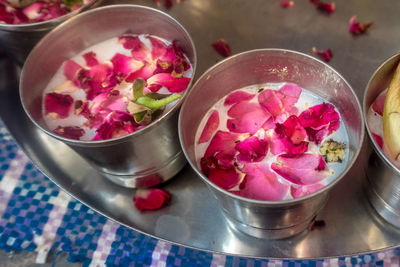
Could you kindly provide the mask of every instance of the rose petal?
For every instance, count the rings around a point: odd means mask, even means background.
[[[58,126],[54,131],[54,133],[63,137],[73,139],[78,140],[83,136],[85,132],[82,128],[75,126],[68,126],[64,127]]]
[[[371,27],[373,23],[372,22],[368,23],[360,23],[356,21],[356,15],[352,16],[349,22],[349,29],[350,33],[351,33],[356,36],[357,35],[363,34],[365,32]]]
[[[111,60],[112,63],[114,68],[114,72],[118,74],[122,74],[122,78],[123,76],[124,78],[130,74],[137,71],[143,67],[144,63],[133,58],[119,53],[116,53]]]
[[[329,62],[333,56],[331,49],[323,50],[317,50],[314,46],[312,49],[313,53],[321,57],[325,62]]]
[[[241,185],[240,192],[241,196],[253,199],[268,201],[276,201],[283,200],[287,194],[289,189],[289,185],[285,183],[280,182],[278,178],[275,173],[271,172],[267,165],[263,163],[254,163],[250,164],[245,164],[243,171],[246,175],[245,179]]]
[[[155,70],[155,67],[152,65],[145,64],[143,67],[136,71],[128,75],[125,80],[128,82],[132,82],[135,80],[139,78],[146,80],[152,76]]]
[[[335,4],[334,2],[330,3],[324,3],[320,0],[311,0],[309,1],[313,4],[320,10],[327,13],[327,14],[331,14],[334,13],[335,9]]]
[[[204,127],[198,142],[198,144],[204,143],[209,141],[212,136],[218,128],[219,124],[219,114],[217,110],[214,110],[211,114],[206,123]]]
[[[227,106],[232,105],[238,103],[242,101],[248,101],[254,98],[255,94],[251,94],[243,91],[235,91],[227,96],[224,102],[224,105]]]
[[[375,141],[381,150],[383,147],[383,141],[382,137],[376,134],[372,133],[372,135]]]
[[[165,190],[154,188],[150,189],[137,189],[135,195],[133,199],[135,206],[138,210],[156,210],[162,207],[168,203],[171,199],[171,194]]]
[[[321,155],[316,155],[309,153],[305,153],[299,156],[293,156],[285,154],[277,157],[277,162],[271,163],[271,168],[277,173],[287,180],[293,183],[300,185],[308,185],[317,183],[321,181],[329,175],[329,173],[326,169],[326,165],[322,159]]]
[[[286,8],[291,7],[295,4],[294,3],[293,1],[286,0],[282,0],[284,1],[281,1],[280,5],[282,8]]]
[[[251,103],[246,101],[242,101],[233,105],[228,111],[228,116],[229,116],[235,119],[227,119],[227,127],[231,132],[240,133],[249,133],[253,134],[257,132],[270,117],[270,115],[263,110],[261,106],[257,103]]]
[[[80,86],[81,86],[79,81],[78,80],[78,76],[80,72],[83,68],[73,60],[68,60],[64,65],[64,74],[67,79],[74,82],[75,85]]]
[[[22,9],[23,14],[30,20],[34,20],[39,18],[41,15],[42,17],[41,10],[46,7],[46,3],[44,2],[38,1]]]
[[[93,114],[98,112],[103,109],[111,111],[126,111],[127,109],[127,105],[125,102],[124,97],[118,94],[117,95],[110,93],[103,93],[98,95],[97,95],[93,100],[90,106],[90,112]]]
[[[99,63],[99,62],[96,57],[96,53],[95,53],[91,51],[92,52],[85,53],[83,56],[83,57],[85,61],[87,66],[91,67],[95,65],[98,65]]]
[[[164,55],[167,51],[167,45],[161,40],[157,38],[151,36],[147,36],[147,37],[150,41],[152,45],[151,53],[153,60],[155,60]]]
[[[372,110],[381,116],[383,116],[384,105],[386,97],[386,92],[382,93],[375,99],[375,100],[372,105]]]
[[[108,114],[100,126],[97,128],[96,133],[92,140],[104,140],[120,136],[120,134],[119,134],[121,130],[125,129],[127,123],[131,123],[133,125],[135,124],[133,116],[126,112],[116,111],[112,111],[112,112]],[[101,114],[100,112],[97,114]]]
[[[240,162],[256,162],[260,161],[265,158],[266,155],[268,151],[268,142],[265,140],[260,139],[254,136],[251,136],[236,144],[235,148],[239,153],[237,156],[237,160]]]
[[[228,169],[217,166],[218,167],[212,168],[211,168],[209,172],[208,179],[215,184],[223,189],[228,190],[234,187],[238,184],[240,180],[240,176],[239,174],[233,166]]]
[[[205,158],[212,156],[213,156],[217,153],[221,153],[228,154],[233,156],[236,152],[235,147],[236,143],[234,142],[237,141],[240,135],[235,133],[220,131],[222,130],[218,130],[211,141],[204,155]]]
[[[299,198],[313,193],[319,190],[325,186],[321,184],[312,184],[314,185],[300,186],[296,186],[298,187],[292,186],[291,185],[290,192],[293,198]]]
[[[154,84],[156,84],[164,86],[168,89],[169,92],[174,93],[180,93],[186,90],[187,87],[191,79],[186,77],[176,78],[171,76],[171,74],[167,73],[160,73],[155,75],[154,75],[148,79],[147,80],[147,84],[150,86]]]
[[[53,113],[57,114],[58,119],[59,118],[66,118],[69,116],[73,103],[73,99],[70,95],[66,95],[55,93],[47,93],[45,97],[44,107],[45,109],[45,114]]]
[[[321,103],[323,104],[316,105],[302,112],[299,117],[301,124],[307,132],[310,141],[313,141],[317,144],[321,143],[321,142],[325,136],[329,135],[340,127],[340,118],[338,113],[333,105],[328,103]]]
[[[217,52],[221,55],[225,57],[229,57],[231,54],[230,46],[229,45],[225,39],[221,38],[212,44],[212,45]]]

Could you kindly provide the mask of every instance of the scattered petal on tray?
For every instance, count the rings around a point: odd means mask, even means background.
[[[314,46],[312,49],[313,53],[317,55],[322,58],[325,62],[329,62],[332,58],[333,57],[333,53],[332,53],[331,49],[323,50],[317,50]]]
[[[171,195],[168,191],[156,188],[152,188],[150,189],[137,189],[134,197],[133,200],[136,208],[141,211],[146,210],[155,210],[159,209],[165,205],[170,201],[172,196]]]
[[[282,8],[286,8],[291,7],[294,5],[294,1],[286,0],[282,0],[280,4]]]
[[[221,55],[225,57],[229,57],[231,54],[230,46],[229,45],[225,39],[221,38],[220,39],[213,43],[212,45],[217,52]]]
[[[331,14],[335,12],[336,7],[334,2],[328,3],[326,3],[320,0],[310,0],[311,3],[315,5],[318,9],[328,14]]]
[[[372,26],[373,22],[365,23],[361,23],[356,20],[357,19],[355,15],[353,16],[352,16],[349,22],[349,32],[356,36],[357,35],[359,35],[365,32]]]

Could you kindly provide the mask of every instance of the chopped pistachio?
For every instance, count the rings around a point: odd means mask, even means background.
[[[326,162],[337,162],[341,163],[344,159],[345,155],[346,144],[339,142],[338,142],[331,139],[326,141],[325,140],[322,144],[321,143],[320,152]]]

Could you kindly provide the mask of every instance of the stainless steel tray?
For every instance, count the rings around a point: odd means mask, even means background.
[[[158,211],[140,213],[134,207],[132,201],[134,191],[114,185],[96,172],[75,153],[65,145],[38,131],[25,115],[19,101],[18,90],[18,70],[10,61],[3,58],[0,62],[0,116],[19,145],[39,168],[58,185],[80,201],[102,214],[126,226],[151,236],[188,247],[220,253],[261,258],[312,258],[331,257],[365,253],[398,246],[400,242],[400,231],[379,219],[370,207],[362,188],[362,182],[365,178],[364,167],[371,149],[366,141],[358,161],[345,178],[335,187],[327,204],[317,218],[325,221],[327,226],[303,233],[290,239],[273,241],[253,238],[231,230],[217,205],[216,201],[206,187],[188,166],[163,187],[173,194],[172,204]],[[296,1],[292,8],[282,10],[278,1],[186,0],[167,11],[186,27],[195,41],[199,57],[197,77],[220,58],[209,44],[222,37],[228,40],[234,53],[256,48],[273,47],[292,49],[310,54],[313,45],[320,49],[332,48],[334,57],[330,64],[352,84],[360,100],[369,77],[383,60],[397,52],[400,37],[397,26],[400,2],[395,0],[382,2],[348,1],[336,1],[337,11],[330,16],[320,13],[307,1]],[[371,20],[375,23],[369,34],[355,38],[348,33],[348,20],[355,13],[361,21]],[[151,6],[153,1],[128,1]]]

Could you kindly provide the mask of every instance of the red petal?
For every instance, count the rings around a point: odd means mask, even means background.
[[[383,147],[383,141],[382,137],[373,133],[372,134],[375,141],[381,150]]]
[[[166,53],[167,45],[161,40],[157,38],[151,36],[147,36],[147,37],[150,41],[152,45],[151,53],[153,60],[155,60],[162,56]]]
[[[323,50],[317,50],[314,46],[312,50],[314,54],[316,54],[322,58],[325,62],[329,62],[333,56],[331,49]]]
[[[305,153],[299,156],[293,156],[285,154],[277,157],[277,162],[271,163],[271,168],[277,173],[287,180],[296,184],[303,185],[308,185],[317,183],[321,181],[328,176],[329,172],[325,171],[326,165],[322,163],[323,159],[320,155],[316,155],[309,153]]]
[[[211,114],[206,123],[204,127],[201,135],[199,139],[198,144],[204,143],[209,141],[212,136],[218,128],[219,124],[219,114],[217,110],[214,110]]]
[[[240,195],[248,198],[267,201],[275,201],[282,200],[287,194],[289,189],[289,185],[284,183],[280,182],[275,173],[271,172],[267,165],[263,163],[255,163],[251,164],[246,164],[242,170],[246,173],[245,181],[241,184]]]
[[[388,92],[383,92],[385,93],[380,94],[375,100],[372,105],[372,110],[381,116],[383,116],[384,105],[386,97],[386,93]]]
[[[237,156],[237,160],[240,162],[256,162],[260,161],[265,158],[266,155],[268,151],[268,143],[266,140],[262,140],[254,136],[251,136],[242,141],[237,143],[235,147],[235,148],[239,153]]]
[[[319,190],[324,187],[322,184],[315,184],[313,185],[304,186],[300,186],[296,187],[292,186],[291,187],[290,191],[293,198],[299,198],[313,193]]]
[[[226,132],[219,130],[214,136],[209,145],[205,153],[204,157],[207,158],[211,156],[213,156],[218,152],[231,155],[233,156],[236,152],[235,147],[236,143],[234,142],[237,141],[239,137],[239,134],[232,133],[230,132]]]
[[[144,63],[140,61],[138,61],[131,57],[118,53],[114,55],[114,57],[110,60],[113,64],[114,68],[114,72],[118,74],[122,74],[123,77],[125,77],[132,73],[137,71],[143,67]]]
[[[212,45],[217,52],[221,55],[225,57],[229,57],[231,54],[230,46],[229,45],[225,39],[221,38],[220,39],[213,43]]]
[[[170,201],[172,197],[170,193],[164,190],[155,188],[151,188],[153,189],[137,189],[135,195],[133,199],[135,206],[138,210],[156,210],[162,207]]]
[[[294,2],[292,1],[286,0],[282,0],[280,4],[282,8],[292,7],[294,4]]]
[[[257,132],[270,117],[270,115],[264,111],[258,103],[252,103],[245,101],[237,103],[231,107],[228,111],[228,116],[235,118],[233,119],[227,119],[227,126],[230,131],[237,133],[249,133],[253,134]]]
[[[238,103],[242,101],[247,101],[252,99],[255,95],[256,94],[252,94],[242,91],[235,91],[227,96],[224,102],[224,105],[227,106],[232,105]]]
[[[327,14],[331,14],[334,13],[335,9],[335,4],[334,2],[330,3],[323,3],[322,1],[318,0],[310,0],[311,3],[315,5],[318,9],[327,13]]]
[[[373,23],[372,22],[368,23],[360,23],[356,21],[356,15],[352,16],[349,22],[349,31],[354,35],[359,35],[365,32],[371,27]]]
[[[227,169],[218,167],[210,169],[208,177],[209,180],[218,186],[226,190],[228,190],[236,186],[238,183],[240,179],[238,178],[240,178],[239,174],[233,166],[231,168]]]
[[[69,116],[73,103],[73,99],[70,95],[66,95],[55,93],[47,93],[45,97],[45,104],[44,102],[45,108],[45,114],[53,113],[57,114],[59,118],[66,118]]]
[[[58,126],[54,131],[54,133],[63,137],[73,139],[78,140],[83,136],[85,132],[82,128],[75,126],[68,126],[64,127]]]
[[[83,68],[73,60],[68,60],[64,65],[64,74],[68,80],[69,80],[73,81],[75,85],[80,86],[80,82],[78,80],[78,76],[80,72]]]
[[[178,78],[172,77],[171,74],[167,73],[160,73],[155,75],[154,75],[147,80],[147,84],[150,86],[151,85],[156,84],[164,86],[168,89],[169,92],[174,93],[180,93],[186,90],[187,87],[191,79],[191,78],[184,77]]]
[[[84,60],[85,58],[86,64],[87,66],[91,67],[95,65],[98,65],[99,63],[96,57],[96,53],[92,52],[89,52],[83,55]]]

